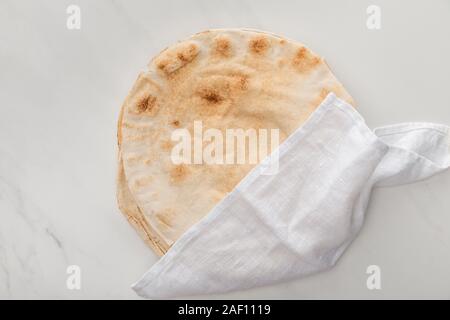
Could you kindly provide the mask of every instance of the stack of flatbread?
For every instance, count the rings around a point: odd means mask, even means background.
[[[352,99],[330,70],[324,60],[302,44],[266,32],[238,29],[222,29],[201,32],[164,50],[149,62],[147,70],[141,73],[123,105],[118,124],[119,163],[118,170],[118,203],[121,210],[148,245],[159,255],[163,255],[186,230],[201,219],[236,186],[253,167],[256,163],[174,163],[172,153],[175,143],[172,134],[176,129],[185,129],[194,135],[194,122],[201,121],[203,128],[213,128],[225,133],[230,128],[278,130],[280,144],[304,122],[330,91],[353,105]]]

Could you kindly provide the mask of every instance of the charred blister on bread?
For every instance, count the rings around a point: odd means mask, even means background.
[[[209,116],[214,115],[223,115],[227,113],[233,102],[237,100],[241,94],[248,89],[249,81],[248,76],[240,74],[231,74],[229,75],[216,75],[207,77],[200,80],[194,93],[195,97],[198,97],[194,101],[196,111],[201,115]]]
[[[209,105],[213,105],[221,103],[224,99],[224,98],[220,93],[220,92],[213,88],[202,87],[198,92],[199,96]]]
[[[180,121],[176,119],[175,119],[171,121],[170,120],[170,124],[172,127],[179,128],[180,126]]]
[[[306,73],[312,70],[318,66],[320,64],[321,60],[320,58],[316,56],[309,50],[305,47],[302,47],[297,50],[293,59],[292,60],[292,64],[294,68],[298,71],[302,73]]]
[[[148,116],[152,116],[156,115],[160,108],[160,99],[162,91],[159,84],[157,84],[147,73],[142,73],[138,78],[133,88],[131,93],[125,102],[125,107],[126,113],[139,116],[141,115]],[[129,119],[125,119],[129,126],[133,122]]]
[[[139,98],[139,99],[136,104],[136,110],[138,114],[145,113],[150,113],[153,111],[157,104],[157,99],[156,97],[149,94]]]
[[[128,110],[128,112],[134,115],[141,116],[149,116],[151,117],[156,115],[159,111],[160,107],[160,103],[157,97],[149,93],[145,93],[137,96],[136,100],[131,102],[131,106]],[[131,128],[132,123],[131,121],[127,121],[128,128]]]
[[[262,55],[266,53],[270,47],[270,43],[269,39],[265,36],[260,35],[253,38],[249,41],[249,51],[252,53],[256,55]]]
[[[229,37],[223,36],[219,36],[213,39],[212,55],[213,57],[226,58],[230,57],[232,55],[233,51],[231,40],[230,41]]]
[[[161,54],[155,61],[156,66],[158,70],[167,76],[173,75],[177,71],[193,61],[199,53],[199,47],[195,43],[187,42],[183,42],[178,45],[174,48],[168,49]]]

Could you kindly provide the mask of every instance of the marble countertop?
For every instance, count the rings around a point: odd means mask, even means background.
[[[450,104],[447,97],[450,81],[450,4],[447,0],[425,1],[376,1],[381,11],[381,30],[368,30],[366,9],[373,1],[259,1],[255,0],[153,1],[109,1],[103,0],[49,1],[2,0],[0,7],[0,298],[131,299],[138,298],[130,286],[158,259],[129,225],[117,208],[115,193],[116,154],[116,123],[120,106],[137,75],[151,57],[168,45],[193,33],[211,28],[247,27],[271,31],[303,42],[324,57],[355,99],[370,128],[405,121],[426,121],[450,124]],[[362,231],[333,270],[299,280],[263,288],[209,297],[214,298],[285,298],[289,299],[332,298],[450,298],[450,170],[425,181],[405,186],[375,190]],[[75,3],[81,10],[81,30],[70,30],[66,27],[67,7]],[[377,265],[381,273],[381,290],[368,290],[367,267]],[[74,264],[81,272],[80,290],[67,285],[71,275],[66,272]]]

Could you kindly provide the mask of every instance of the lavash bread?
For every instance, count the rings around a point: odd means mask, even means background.
[[[199,33],[164,50],[149,63],[148,69],[140,74],[122,107],[118,125],[119,161],[117,184],[118,206],[138,232],[158,255],[163,255],[185,231],[204,216],[253,168],[255,164],[173,164],[171,153],[174,143],[171,139],[172,130],[185,127],[192,135],[194,121],[201,121],[204,129],[215,128],[223,132],[228,128],[257,129],[279,129],[280,143],[305,121],[330,91],[353,105],[353,101],[342,85],[331,72],[324,60],[302,44],[271,34],[259,31],[238,29],[221,29]]]

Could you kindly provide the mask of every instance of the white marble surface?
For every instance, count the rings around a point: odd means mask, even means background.
[[[271,31],[303,42],[324,56],[358,103],[359,109],[371,127],[403,121],[423,120],[450,124],[450,104],[448,98],[450,75],[450,5],[447,0],[425,1],[268,1],[246,0],[224,1],[213,0],[195,1],[87,1],[1,0],[0,5],[0,298],[60,298],[64,299],[95,298],[137,298],[129,286],[157,259],[130,227],[117,208],[115,196],[116,144],[116,123],[120,105],[138,74],[150,57],[166,46],[195,32],[214,27],[249,27]],[[333,270],[300,280],[269,287],[211,297],[218,298],[450,298],[450,171],[423,182],[395,188],[377,190],[373,195],[365,225],[360,235]],[[70,31],[66,28],[66,9],[69,4],[78,4],[82,11],[82,30]],[[366,29],[366,7],[371,4],[380,5],[382,12],[382,29],[377,31]],[[382,290],[368,290],[366,286],[366,267],[373,264],[381,268]],[[67,290],[67,265],[79,265],[82,271],[82,290]]]

